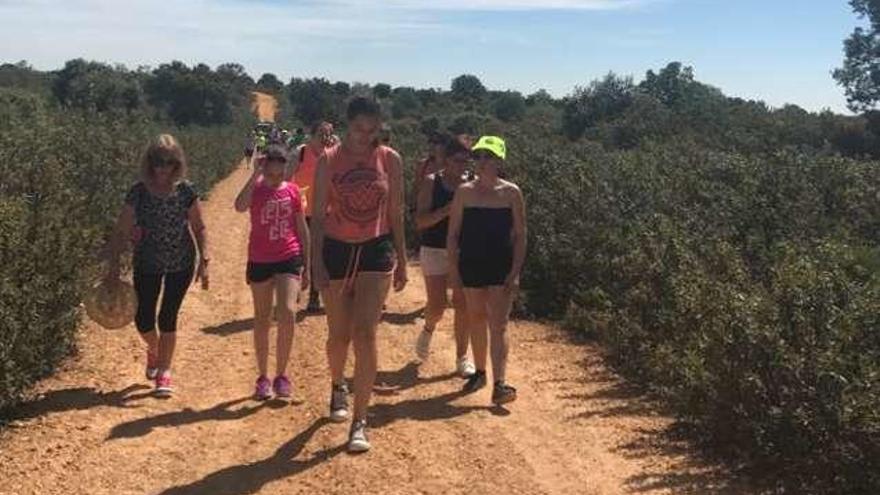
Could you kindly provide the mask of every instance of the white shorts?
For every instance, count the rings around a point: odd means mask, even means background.
[[[446,248],[435,248],[422,246],[420,249],[420,263],[422,272],[425,277],[434,276],[443,276],[447,275],[449,270],[447,252]]]

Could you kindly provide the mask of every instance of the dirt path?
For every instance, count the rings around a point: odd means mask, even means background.
[[[334,425],[325,420],[329,385],[323,346],[326,331],[324,317],[308,317],[299,325],[294,354],[295,401],[258,403],[250,399],[255,372],[251,347],[251,298],[244,280],[248,218],[233,211],[231,201],[249,172],[241,168],[216,186],[204,208],[213,239],[212,290],[192,289],[184,304],[175,373],[177,392],[171,400],[155,400],[142,376],[143,350],[133,328],[110,332],[87,322],[82,332],[79,357],[39,385],[37,398],[21,409],[21,418],[0,433],[0,494],[285,494],[289,493],[486,494],[750,493],[719,472],[694,460],[688,445],[668,440],[669,421],[603,368],[598,348],[573,342],[553,327],[527,322],[513,322],[510,380],[520,388],[520,399],[505,411],[488,408],[490,390],[466,397],[458,393],[462,381],[450,374],[454,358],[449,316],[442,322],[431,360],[420,368],[410,363],[413,342],[419,329],[424,292],[415,266],[407,290],[391,297],[380,331],[380,377],[371,417],[373,452],[353,457],[343,451],[348,425]]]

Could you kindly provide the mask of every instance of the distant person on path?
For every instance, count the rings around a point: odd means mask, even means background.
[[[491,402],[499,405],[516,400],[516,389],[505,382],[509,346],[507,328],[512,302],[518,290],[520,274],[525,260],[526,244],[526,222],[523,196],[517,185],[500,178],[506,158],[506,144],[500,137],[483,136],[473,148],[477,179],[464,184],[457,191],[452,205],[447,243],[450,261],[451,278],[464,286],[467,310],[470,318],[476,371],[463,387],[466,392],[474,392],[486,385],[486,329],[489,329],[494,385]]]
[[[287,180],[295,182],[298,186],[303,197],[303,204],[306,221],[311,226],[315,176],[319,159],[325,152],[336,144],[333,139],[334,129],[332,123],[322,121],[312,125],[310,141],[296,148],[294,165]],[[320,311],[319,292],[313,284],[309,291],[309,298],[306,310],[311,313],[316,313]],[[309,266],[310,272],[314,269]]]
[[[194,271],[197,280],[201,280],[203,289],[208,289],[208,265],[210,260],[206,231],[197,194],[192,185],[184,179],[187,165],[184,152],[176,139],[169,134],[161,134],[148,146],[142,158],[141,179],[128,192],[110,242],[110,257],[107,278],[109,284],[119,280],[119,259],[127,238],[134,242],[133,279],[138,305],[135,321],[136,327],[147,346],[146,378],[155,381],[155,395],[166,397],[173,393],[171,370],[175,348],[178,313],[185,295],[193,279]],[[158,334],[156,310],[161,289],[162,299],[158,315]],[[196,268],[196,246],[201,260]]]
[[[355,354],[353,419],[349,435],[348,449],[355,453],[371,449],[367,434],[367,412],[377,371],[376,331],[384,303],[392,283],[396,291],[402,291],[407,282],[407,272],[403,220],[404,189],[401,157],[392,148],[374,145],[374,140],[381,124],[380,106],[373,98],[357,97],[350,101],[347,110],[348,129],[344,141],[321,156],[317,171],[312,222],[314,254],[314,281],[321,291],[326,306],[329,331],[327,349],[331,378],[330,420],[344,422],[349,416],[347,397],[348,393],[344,373],[349,344],[353,341]]]
[[[432,336],[447,307],[447,293],[451,287],[454,312],[454,329],[456,344],[456,372],[464,378],[468,378],[475,373],[474,365],[467,357],[470,335],[464,294],[460,286],[451,286],[448,279],[449,263],[447,252],[447,243],[450,209],[455,192],[466,180],[465,175],[471,154],[468,143],[463,139],[451,139],[446,146],[441,170],[424,178],[417,201],[416,224],[420,232],[420,263],[425,281],[427,301],[425,313],[425,325],[416,342],[415,351],[418,358],[423,361],[428,358]]]
[[[289,136],[287,143],[289,149],[294,150],[307,142],[308,138],[305,134],[303,129],[304,128],[300,127],[295,130],[295,132]]]
[[[287,375],[287,368],[293,344],[297,298],[301,289],[309,286],[309,272],[303,268],[308,265],[310,248],[308,228],[302,208],[302,202],[298,186],[284,180],[287,162],[286,146],[279,144],[267,147],[266,154],[254,159],[253,173],[235,199],[235,209],[240,212],[250,211],[251,223],[246,278],[252,292],[254,308],[254,344],[259,374],[255,386],[255,399],[267,400],[274,394],[280,398],[290,398],[292,385]],[[274,299],[278,300],[278,329],[276,345],[276,374],[271,383],[268,377],[269,334]]]

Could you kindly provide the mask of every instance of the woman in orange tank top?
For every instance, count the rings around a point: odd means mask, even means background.
[[[334,128],[332,124],[326,121],[321,121],[312,125],[310,130],[311,134],[310,140],[296,149],[295,156],[296,162],[286,180],[290,182],[295,182],[300,189],[303,199],[303,207],[307,224],[311,225],[312,210],[314,202],[313,197],[316,172],[319,159],[327,150],[332,148],[336,143],[334,139]],[[308,313],[317,313],[320,309],[320,304],[318,291],[312,283],[309,289],[309,299],[306,309]],[[309,267],[310,274],[313,268]]]
[[[320,291],[326,307],[329,330],[327,349],[331,378],[330,420],[343,423],[349,416],[344,372],[349,343],[353,341],[355,350],[354,407],[348,447],[350,451],[363,452],[370,448],[366,433],[366,418],[377,369],[376,331],[384,303],[392,283],[396,291],[402,290],[407,283],[403,217],[404,194],[401,157],[392,148],[375,144],[374,139],[381,126],[380,107],[374,99],[359,97],[351,101],[347,109],[348,129],[344,140],[322,156],[317,168],[312,216],[314,282]]]

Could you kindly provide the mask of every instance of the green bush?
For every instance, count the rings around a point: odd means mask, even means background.
[[[774,482],[794,493],[876,493],[880,487],[880,338],[877,333],[880,304],[880,251],[877,247],[879,164],[793,151],[756,155],[713,152],[689,144],[644,145],[633,151],[608,151],[597,145],[558,147],[551,136],[526,139],[512,132],[510,173],[525,191],[530,219],[529,253],[523,281],[525,308],[537,314],[561,317],[568,326],[602,340],[613,363],[628,376],[648,385],[694,427],[695,432],[729,455],[782,476]]]

